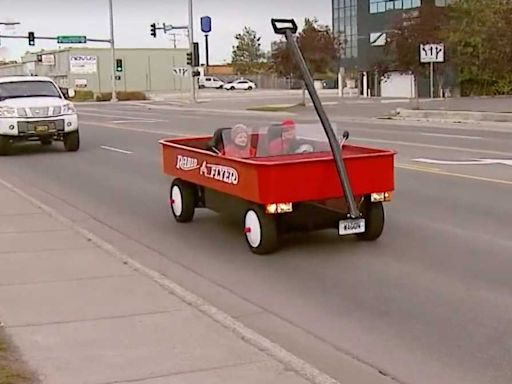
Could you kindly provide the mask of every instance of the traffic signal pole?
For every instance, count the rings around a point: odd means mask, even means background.
[[[112,91],[111,102],[118,102],[117,96],[116,87],[116,70],[115,66],[116,62],[115,53],[114,27],[113,10],[113,1],[109,0],[110,32],[111,56],[112,63],[111,63]]]
[[[189,8],[188,10],[189,14],[189,18],[188,33],[190,51],[194,56],[194,52],[193,19],[193,0],[189,0],[188,4]],[[191,92],[191,102],[196,104],[197,100],[196,101],[195,79],[193,73],[194,70],[193,63],[189,67],[189,73]]]

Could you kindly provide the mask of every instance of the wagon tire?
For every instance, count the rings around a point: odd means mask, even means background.
[[[249,207],[246,211],[244,217],[244,230],[247,244],[253,253],[259,255],[265,255],[270,254],[277,250],[279,246],[278,229],[276,218],[275,216],[266,214],[262,207],[254,205]]]
[[[379,238],[383,231],[385,220],[384,208],[382,202],[375,202],[373,203],[365,198],[362,205],[361,211],[365,220],[365,232],[357,235],[361,240],[368,241],[373,241]]]
[[[172,213],[176,221],[182,223],[192,222],[195,213],[196,201],[196,191],[195,186],[180,179],[175,179],[172,184],[170,190],[170,204]]]

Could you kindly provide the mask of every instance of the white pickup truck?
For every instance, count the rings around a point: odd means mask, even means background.
[[[52,79],[46,77],[30,76],[16,76],[14,77],[0,77],[0,155],[9,155],[13,143],[23,141],[38,141],[45,145],[51,145],[54,140],[63,141],[66,151],[78,151],[80,144],[77,112],[73,104],[67,100],[63,93]]]

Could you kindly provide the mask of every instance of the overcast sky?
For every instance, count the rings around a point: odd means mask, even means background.
[[[194,40],[200,43],[201,62],[204,62],[204,36],[200,29],[200,17],[208,15],[212,18],[212,31],[210,35],[210,63],[215,64],[230,60],[235,34],[242,31],[244,26],[251,26],[262,38],[262,45],[265,50],[269,50],[271,41],[277,38],[272,30],[270,22],[271,17],[295,18],[301,27],[305,17],[317,17],[321,23],[331,25],[331,0],[194,0]],[[26,35],[28,31],[34,31],[36,36],[77,35],[85,35],[91,38],[109,38],[108,0],[0,0],[0,21],[18,21],[22,23],[12,30],[0,25],[1,34],[17,34]],[[150,36],[150,23],[155,22],[165,22],[172,25],[188,25],[188,0],[114,0],[115,34],[116,46],[122,48],[135,48],[139,47],[154,48],[174,46],[171,37],[163,35],[163,31],[159,31],[156,39]],[[0,58],[17,59],[28,50],[53,49],[58,47],[53,41],[36,40],[36,47],[28,46],[28,40],[0,39]],[[186,47],[187,38],[183,31],[177,31],[177,47]]]

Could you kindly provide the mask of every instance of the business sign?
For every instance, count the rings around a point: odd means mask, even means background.
[[[207,16],[203,16],[202,18],[201,16],[201,29],[203,33],[210,33],[211,31],[211,17]]]
[[[76,88],[87,88],[87,83],[88,85],[87,79],[75,79],[74,83]]]
[[[73,55],[69,57],[70,67],[70,73],[79,74],[92,74],[97,73],[97,56],[83,55]]]
[[[55,65],[55,56],[52,54],[40,54],[42,55],[37,55],[37,61],[41,63],[42,65],[53,66]]]
[[[444,44],[420,44],[420,63],[440,63],[444,62]]]

